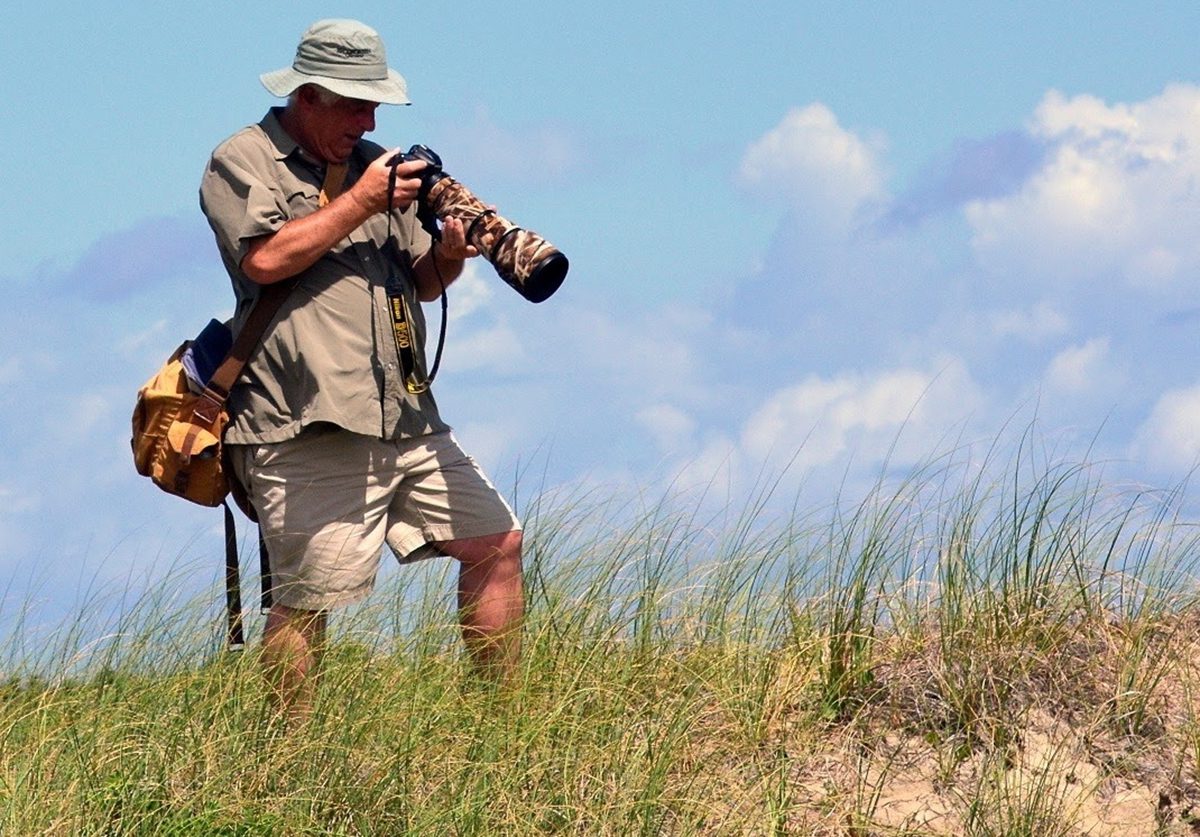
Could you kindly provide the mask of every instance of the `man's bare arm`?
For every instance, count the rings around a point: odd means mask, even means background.
[[[327,253],[343,238],[373,215],[387,210],[389,168],[386,163],[395,151],[383,154],[372,163],[352,188],[309,216],[288,221],[275,233],[252,240],[241,264],[243,272],[253,281],[260,284],[270,284],[292,277],[306,269]],[[394,207],[405,209],[415,198],[421,182],[412,176],[426,166],[423,161],[400,164],[392,198]]]

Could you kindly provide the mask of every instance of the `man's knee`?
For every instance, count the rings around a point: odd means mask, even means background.
[[[440,542],[434,545],[441,553],[459,560],[463,565],[472,566],[488,563],[499,564],[515,562],[519,565],[523,540],[521,530],[516,530],[473,538],[466,538]]]
[[[264,631],[269,636],[282,632],[295,632],[306,639],[320,638],[324,631],[327,623],[327,612],[295,609],[276,602],[272,604]]]

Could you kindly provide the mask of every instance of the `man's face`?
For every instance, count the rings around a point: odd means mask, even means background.
[[[362,136],[375,129],[375,113],[378,103],[357,99],[337,97],[330,103],[317,94],[304,103],[304,131],[307,136],[306,148],[328,162],[344,162],[350,155],[355,145]]]

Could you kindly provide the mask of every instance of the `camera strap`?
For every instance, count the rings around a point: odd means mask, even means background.
[[[413,341],[413,331],[410,325],[412,319],[408,307],[408,302],[403,292],[403,283],[399,276],[390,273],[385,289],[387,294],[396,348],[401,362],[405,389],[411,394],[419,394],[428,390],[439,370],[446,337],[448,304],[446,285],[437,263],[437,258],[433,248],[436,244],[437,236],[430,234],[434,241],[427,253],[441,288],[441,318],[438,342],[432,367],[427,375],[422,379],[417,376],[418,366]],[[397,163],[390,168],[388,183],[388,216],[387,239],[392,240],[393,202],[394,189],[397,176]],[[422,204],[420,211],[428,211]]]

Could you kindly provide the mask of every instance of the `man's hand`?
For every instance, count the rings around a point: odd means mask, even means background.
[[[444,220],[441,229],[441,240],[435,246],[439,257],[447,261],[460,261],[478,256],[478,249],[466,241],[466,229],[461,219],[452,217]]]
[[[480,255],[478,249],[466,242],[464,223],[459,218],[448,218],[443,220],[440,240],[436,242],[414,262],[414,276],[418,299],[425,302],[437,299],[445,289],[461,275],[465,259]]]
[[[480,255],[478,249],[466,241],[465,228],[461,219],[451,217],[443,220],[440,240],[436,242],[414,262],[414,276],[418,299],[428,302],[438,298],[444,290],[461,275],[465,259]]]
[[[348,193],[369,214],[386,212],[388,208],[388,185],[392,168],[387,162],[402,150],[394,149],[383,153],[371,163]],[[404,210],[416,199],[421,183],[420,178],[413,177],[427,166],[426,162],[418,160],[405,162],[396,167],[396,179],[392,195],[392,204],[394,208]]]

